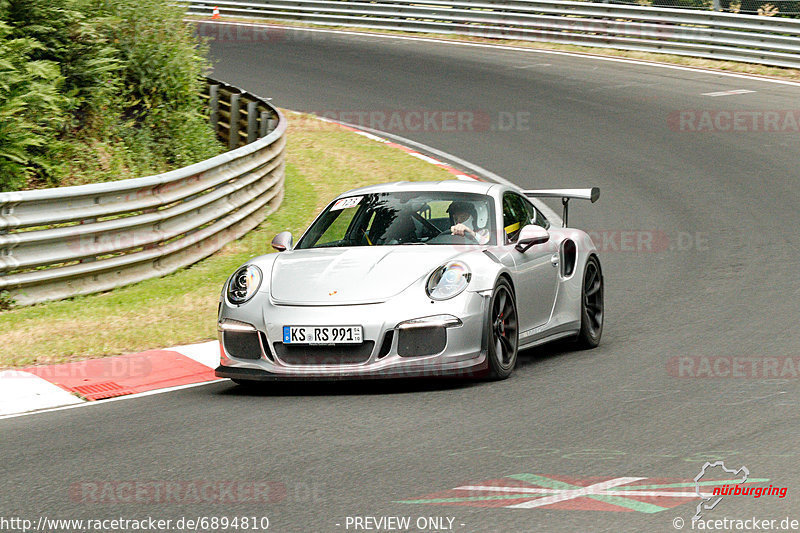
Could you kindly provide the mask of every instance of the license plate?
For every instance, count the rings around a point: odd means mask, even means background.
[[[362,330],[362,326],[283,326],[283,344],[359,344],[363,342]]]

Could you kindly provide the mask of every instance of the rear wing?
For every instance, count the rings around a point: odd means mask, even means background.
[[[550,189],[528,190],[522,192],[529,197],[542,197],[561,198],[563,207],[563,226],[567,228],[568,222],[568,208],[569,200],[573,198],[587,200],[593,203],[599,199],[600,193],[599,187],[581,189]]]

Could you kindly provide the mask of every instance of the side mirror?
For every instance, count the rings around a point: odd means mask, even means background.
[[[292,249],[293,243],[293,238],[291,232],[287,231],[283,231],[276,235],[271,242],[271,246],[276,250],[280,252]]]
[[[523,227],[520,232],[517,243],[515,247],[518,251],[523,253],[533,246],[547,242],[550,238],[549,232],[541,226],[530,224]]]

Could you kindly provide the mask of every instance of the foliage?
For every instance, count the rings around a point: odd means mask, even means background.
[[[183,10],[163,0],[0,0],[0,190],[5,190],[103,181],[160,172],[216,155],[221,150],[204,115],[200,94],[204,75],[210,66],[205,46],[196,39],[193,28],[182,20]]]
[[[0,22],[0,186],[2,190],[19,188],[35,171],[43,175],[50,166],[41,154],[53,137],[53,127],[63,122],[64,116],[63,110],[65,99],[59,92],[57,88],[63,79],[56,64],[46,60],[32,60],[32,55],[43,47],[34,39],[10,37],[11,31],[8,25]]]

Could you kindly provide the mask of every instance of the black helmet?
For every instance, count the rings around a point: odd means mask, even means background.
[[[454,221],[454,214],[458,212],[466,213],[472,217],[473,223],[477,223],[477,212],[473,203],[465,201],[453,201],[448,207],[446,211],[449,215],[452,224]]]

